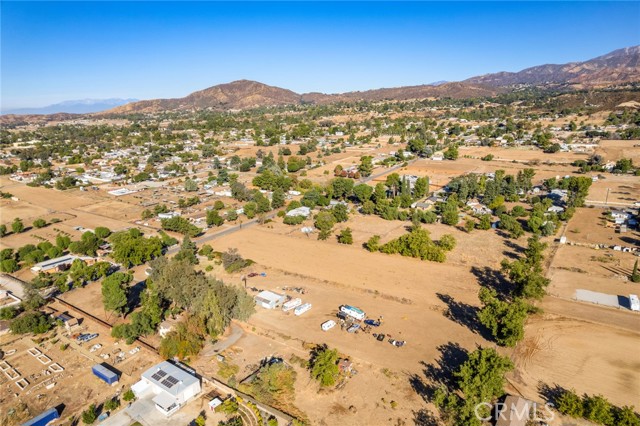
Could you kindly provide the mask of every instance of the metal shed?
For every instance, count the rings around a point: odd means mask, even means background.
[[[103,364],[97,364],[92,367],[93,374],[108,384],[111,385],[119,381],[119,374]]]

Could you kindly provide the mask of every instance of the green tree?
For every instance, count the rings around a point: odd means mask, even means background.
[[[358,165],[358,170],[363,177],[369,177],[371,174],[373,170],[373,158],[370,156],[365,156],[361,157],[361,162],[359,166]]]
[[[136,398],[134,392],[130,389],[127,390],[127,391],[123,393],[123,400],[126,402],[130,402],[135,400]]]
[[[339,358],[337,349],[328,349],[325,345],[313,351],[309,366],[312,378],[320,382],[321,387],[334,386],[339,375],[338,360]]]
[[[47,224],[46,220],[39,218],[40,219],[36,219],[33,223],[33,227],[36,228],[42,228],[46,226]]]
[[[640,426],[640,419],[635,412],[633,407],[625,406],[615,411],[615,425],[620,426]]]
[[[83,423],[88,424],[92,424],[96,421],[98,416],[97,409],[95,405],[96,404],[91,404],[88,408],[88,409],[82,412],[82,419]]]
[[[441,208],[441,212],[442,222],[448,225],[453,226],[457,225],[459,220],[458,205],[458,200],[456,194],[451,194]]]
[[[16,234],[23,232],[24,229],[24,225],[21,219],[19,218],[15,218],[11,225],[13,233]]]
[[[111,235],[111,231],[109,228],[105,227],[96,227],[95,231],[94,231],[96,236],[101,239],[105,239],[109,237]]]
[[[373,252],[378,251],[380,247],[380,236],[378,235],[374,235],[365,243],[365,247],[368,251]]]
[[[576,394],[574,390],[567,390],[562,393],[557,399],[556,403],[556,407],[560,413],[576,418],[581,418],[584,414],[584,406],[581,398]]]
[[[2,272],[11,273],[16,271],[20,269],[20,267],[18,263],[15,259],[11,258],[12,259],[6,259],[1,261],[0,264],[0,269]]]
[[[443,235],[442,236],[438,242],[438,246],[440,246],[443,250],[448,251],[452,250],[454,249],[456,245],[456,241],[453,235],[447,234]]]
[[[339,243],[342,244],[349,244],[347,245],[353,244],[353,238],[351,229],[347,227],[343,230],[340,233],[337,238]]]
[[[482,324],[490,330],[497,343],[504,346],[512,347],[524,337],[524,327],[529,308],[528,304],[521,299],[517,298],[511,302],[507,302],[499,300],[495,291],[483,287],[480,291],[480,299],[484,306],[478,313],[478,318]]]
[[[257,204],[254,202],[249,202],[244,205],[244,214],[248,217],[246,218],[252,219],[255,217],[257,209]]]
[[[1,226],[0,224],[0,238],[5,237],[7,233],[7,229],[6,225],[2,224]]]
[[[332,213],[327,211],[323,211],[317,214],[314,224],[314,226],[321,231],[317,239],[327,239],[331,233],[332,229],[335,224],[335,219]]]
[[[213,209],[215,210],[208,210],[206,214],[206,222],[208,227],[214,226],[218,227],[222,225],[224,223],[224,219],[220,216],[218,210]]]
[[[444,158],[448,160],[455,160],[458,158],[459,154],[458,150],[458,146],[454,144],[455,145],[450,145],[448,149],[444,152]]]
[[[132,275],[120,272],[116,272],[106,278],[105,278],[102,284],[102,289],[103,303],[106,310],[111,311],[119,315],[124,314],[127,306],[128,300],[127,298],[129,289],[128,284],[132,279]]]
[[[504,394],[504,390],[505,374],[514,368],[513,364],[508,357],[504,357],[500,355],[492,348],[479,348],[470,354],[468,360],[464,362],[460,368],[454,374],[457,384],[467,400],[482,402],[483,401],[491,401]]]
[[[491,229],[491,216],[487,214],[485,214],[480,217],[480,220],[477,225],[477,228],[482,230],[486,230]]]
[[[11,332],[15,334],[28,334],[26,333],[40,334],[45,333],[53,327],[52,322],[48,316],[43,313],[38,311],[32,312],[25,312],[13,320],[10,325]]]
[[[371,186],[364,184],[360,184],[353,187],[353,193],[356,199],[362,204],[370,200],[373,193],[373,189]]]
[[[105,402],[104,407],[105,411],[112,411],[116,409],[120,406],[120,401],[117,396],[113,398],[109,399]]]
[[[186,179],[184,185],[184,187],[185,191],[189,192],[193,192],[198,191],[198,185],[194,180],[190,179]]]
[[[345,222],[348,220],[349,216],[348,209],[347,205],[340,203],[341,204],[336,204],[331,210],[331,212],[335,218],[336,222]]]
[[[278,209],[284,206],[285,204],[285,195],[284,191],[280,188],[277,188],[273,191],[272,196],[271,205],[273,209]]]
[[[199,262],[197,256],[197,247],[195,243],[191,241],[191,240],[187,234],[183,240],[181,247],[179,251],[175,256],[176,260],[183,260],[188,262],[193,265],[200,263]]]
[[[416,200],[422,198],[429,193],[429,177],[421,177],[416,180],[413,189],[413,196]]]
[[[630,280],[635,283],[639,283],[640,281],[640,273],[638,270],[638,260],[636,260],[634,264],[633,270],[631,276],[630,275]]]
[[[586,397],[584,404],[584,417],[589,420],[599,424],[612,425],[614,420],[611,405],[607,399],[600,395]]]

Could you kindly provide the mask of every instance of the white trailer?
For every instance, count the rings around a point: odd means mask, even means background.
[[[301,315],[310,310],[312,306],[310,303],[306,303],[294,309],[294,314],[297,316]]]
[[[358,320],[363,320],[367,317],[366,316],[365,312],[360,309],[359,308],[348,305],[344,305],[340,306],[340,311]]]
[[[640,311],[640,300],[638,297],[638,295],[632,294],[631,293],[629,297],[630,303],[630,309],[633,311]]]
[[[321,324],[321,328],[323,331],[327,331],[334,327],[336,324],[336,322],[332,320],[329,320]]]
[[[299,298],[295,298],[288,301],[283,304],[282,309],[285,312],[289,311],[301,305],[303,301]]]

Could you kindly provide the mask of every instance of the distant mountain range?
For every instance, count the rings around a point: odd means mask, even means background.
[[[137,99],[126,99],[112,98],[110,99],[95,99],[73,100],[66,101],[43,107],[25,108],[3,110],[1,114],[17,114],[21,115],[44,114],[69,113],[81,114],[98,112],[110,109],[118,106],[137,101]]]
[[[452,98],[459,99],[494,96],[524,86],[562,89],[567,91],[611,86],[640,81],[640,45],[617,50],[590,60],[558,65],[550,64],[533,67],[517,72],[502,72],[473,77],[461,82],[438,81],[430,84],[334,94],[314,93],[299,94],[289,90],[249,80],[239,80],[194,92],[183,98],[146,100],[118,99],[70,101],[46,107],[3,111],[4,114],[49,114],[62,112],[83,114],[88,113],[108,114],[149,113],[164,111],[186,111],[207,109],[218,110],[239,110],[260,107],[306,104],[327,104],[336,102],[365,100],[370,101],[440,98]]]
[[[518,72],[499,72],[471,78],[463,81],[463,83],[495,87],[508,87],[520,85],[527,85],[543,87],[568,86],[576,89],[594,87],[601,87],[623,83],[640,81],[640,45],[617,50],[584,62],[575,62],[559,65],[549,64],[528,68]]]
[[[440,81],[425,85],[390,88],[335,94],[311,93],[301,94],[285,89],[247,80],[241,80],[215,86],[193,93],[183,98],[140,101],[114,108],[105,113],[157,112],[167,110],[197,110],[201,109],[232,110],[259,107],[308,103],[325,104],[334,102],[364,100],[370,101],[385,100],[402,100],[449,97],[454,98],[463,98],[493,96],[520,86],[533,86],[545,88],[564,88],[568,90],[574,89],[595,88],[640,81],[640,45],[617,50],[591,60],[560,65],[549,64],[530,68],[517,72],[503,72],[475,77],[459,82]]]

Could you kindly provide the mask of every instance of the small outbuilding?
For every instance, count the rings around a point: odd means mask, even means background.
[[[108,366],[104,363],[92,366],[92,370],[93,374],[102,380],[107,384],[112,385],[118,382],[120,374],[112,368]]]
[[[50,424],[56,420],[60,418],[60,416],[56,408],[52,408],[31,419],[22,424],[22,426],[46,426]]]
[[[256,304],[266,309],[273,309],[280,306],[284,303],[286,299],[285,295],[280,294],[266,290],[261,292],[257,295],[255,297]]]
[[[505,398],[503,403],[496,404],[495,409],[495,426],[526,426],[527,422],[531,417],[530,413],[532,406],[532,402],[523,398],[516,396],[510,395]]]

